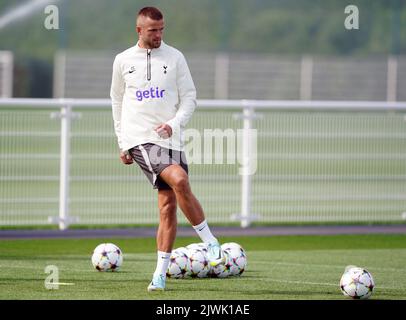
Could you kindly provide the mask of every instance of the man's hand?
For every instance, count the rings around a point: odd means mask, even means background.
[[[165,124],[162,124],[155,128],[155,130],[161,138],[166,139],[167,139],[172,136],[172,129],[169,125]]]
[[[129,151],[123,151],[125,152],[120,152],[120,158],[123,163],[127,165],[129,165],[133,163],[133,160],[131,156],[128,152]]]

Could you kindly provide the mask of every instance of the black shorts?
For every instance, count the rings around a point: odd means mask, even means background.
[[[179,164],[188,174],[188,166],[186,160],[185,153],[182,151],[168,149],[152,143],[148,143],[139,145],[128,150],[129,153],[134,160],[140,167],[151,183],[154,189],[163,190],[171,188],[159,175],[165,168],[173,164]]]

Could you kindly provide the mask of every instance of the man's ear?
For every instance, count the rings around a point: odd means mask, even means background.
[[[141,30],[141,27],[137,26],[136,25],[136,30],[137,34],[140,34]]]

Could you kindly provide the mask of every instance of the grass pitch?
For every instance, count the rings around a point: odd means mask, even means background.
[[[222,279],[207,278],[203,279],[168,279],[166,292],[148,293],[146,289],[155,268],[156,256],[154,239],[78,239],[6,240],[0,241],[0,299],[155,299],[232,300],[236,299],[275,300],[339,300],[348,299],[340,292],[339,281],[345,267],[350,264],[365,267],[372,273],[376,285],[372,300],[406,300],[406,235],[335,235],[333,236],[289,236],[220,238],[221,242],[238,242],[245,248],[248,258],[248,267],[241,277],[233,277]],[[113,242],[124,251],[124,261],[121,271],[114,273],[101,273],[93,269],[90,260],[93,249],[101,242]],[[60,287],[56,290],[46,289],[44,282],[48,274],[44,271],[47,265],[58,266]],[[198,238],[178,238],[174,247],[182,246],[195,242],[199,242]]]

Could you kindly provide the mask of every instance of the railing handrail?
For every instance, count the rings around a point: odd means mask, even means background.
[[[281,110],[306,110],[339,111],[395,111],[406,110],[406,101],[354,101],[342,100],[338,101],[324,100],[251,100],[247,99],[235,100],[197,99],[197,106],[209,109],[218,108],[235,109],[247,108]],[[53,98],[0,98],[0,107],[30,107],[37,108],[41,107],[54,108],[59,108],[63,106],[97,108],[103,107],[107,108],[111,107],[111,99],[81,99],[61,98],[57,99]]]

